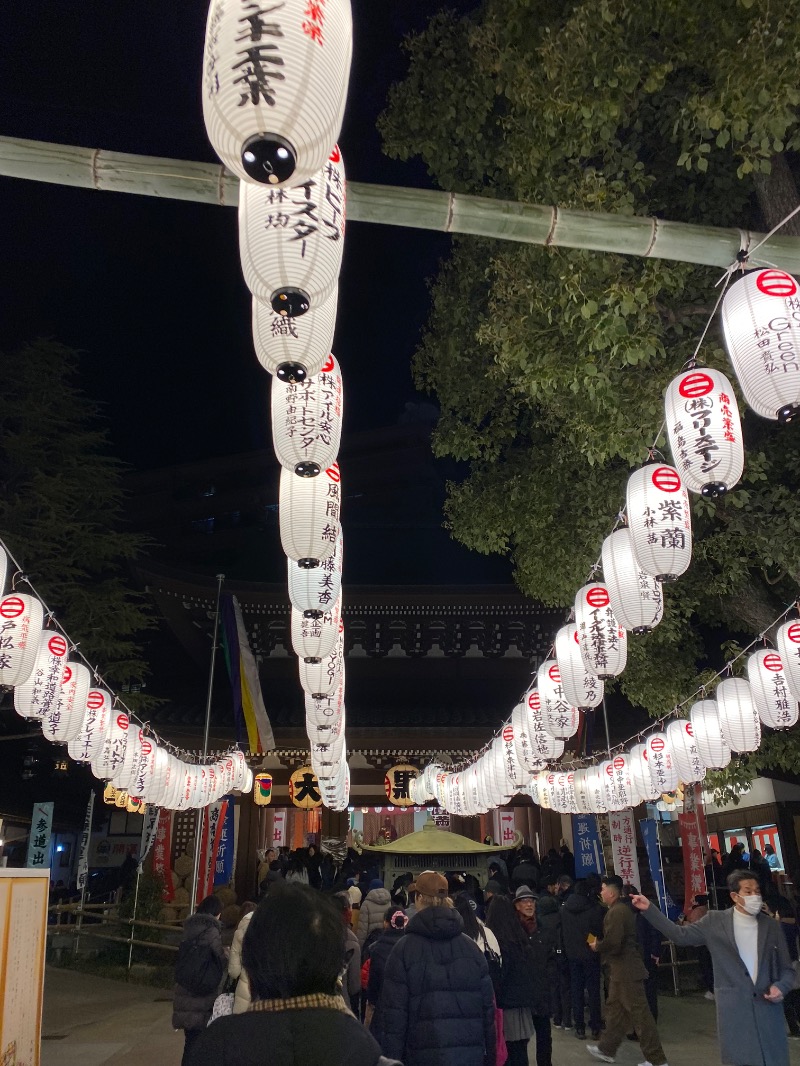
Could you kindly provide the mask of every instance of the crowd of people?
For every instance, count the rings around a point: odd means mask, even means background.
[[[658,1031],[657,969],[664,939],[698,947],[707,996],[716,1000],[722,1061],[730,1066],[789,1066],[786,1026],[799,1033],[793,960],[797,958],[797,923],[788,900],[763,891],[759,871],[738,867],[728,870],[724,910],[709,909],[707,896],[697,897],[679,925],[672,922],[646,897],[614,876],[574,880],[574,861],[566,845],[539,860],[530,847],[519,847],[510,862],[494,858],[484,890],[473,875],[432,871],[404,875],[387,888],[373,870],[344,867],[330,875],[314,849],[301,854],[267,853],[259,871],[260,903],[246,905],[228,953],[222,945],[218,900],[210,896],[187,921],[177,965],[173,1024],[185,1032],[184,1066],[266,1063],[280,1065],[357,1066],[527,1066],[535,1049],[536,1066],[552,1066],[553,1029],[575,1034],[592,1059],[611,1063],[625,1038],[639,1040],[644,1066],[668,1066]],[[205,986],[196,976],[209,970]]]

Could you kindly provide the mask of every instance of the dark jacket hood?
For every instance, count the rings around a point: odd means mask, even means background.
[[[447,940],[455,938],[464,931],[464,924],[460,914],[455,909],[445,906],[434,906],[417,911],[407,927],[407,933],[420,935],[432,940]]]
[[[221,929],[220,923],[216,917],[208,914],[203,914],[195,913],[187,918],[184,922],[184,936],[188,938],[200,936],[216,928]]]
[[[567,897],[564,905],[564,909],[573,914],[579,914],[591,909],[597,905],[592,902],[586,897],[573,893]]]

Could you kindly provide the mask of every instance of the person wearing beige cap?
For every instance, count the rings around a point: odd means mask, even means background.
[[[482,952],[464,932],[463,919],[450,903],[446,878],[434,871],[425,871],[415,879],[416,913],[386,963],[380,1004],[383,1017],[382,1049],[385,1055],[402,1061],[405,1066],[496,1066],[496,1054],[493,988],[487,963]]]

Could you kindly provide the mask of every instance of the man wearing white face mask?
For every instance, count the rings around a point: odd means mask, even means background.
[[[713,962],[718,1031],[722,1062],[727,1066],[789,1066],[788,1041],[781,1002],[794,985],[794,972],[781,926],[763,912],[758,877],[749,870],[735,870],[726,880],[734,907],[724,911],[712,911],[693,925],[676,926],[642,895],[631,896],[632,905],[658,930],[675,943],[691,946],[706,945]]]

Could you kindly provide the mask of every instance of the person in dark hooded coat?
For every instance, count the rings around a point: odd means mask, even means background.
[[[385,912],[382,932],[372,943],[368,956],[370,962],[366,996],[368,1002],[375,1008],[368,1028],[379,1043],[383,1045],[383,1017],[380,1007],[380,1002],[386,965],[394,948],[404,934],[410,920],[403,910],[392,906]]]
[[[383,1018],[383,1050],[387,1056],[401,1060],[407,1066],[496,1066],[496,1055],[493,987],[484,955],[474,942],[463,933],[463,919],[449,903],[447,881],[441,874],[426,870],[416,878],[416,913],[386,963],[380,1007]]]
[[[172,1024],[174,1029],[184,1029],[185,1041],[182,1066],[186,1066],[192,1046],[208,1024],[218,991],[217,987],[202,995],[195,994],[176,982],[174,989]],[[185,920],[182,943],[193,941],[202,946],[206,945],[219,960],[220,981],[226,968],[225,951],[222,944],[221,934],[222,930],[219,917],[223,908],[217,896],[209,896],[201,902],[196,912]]]

